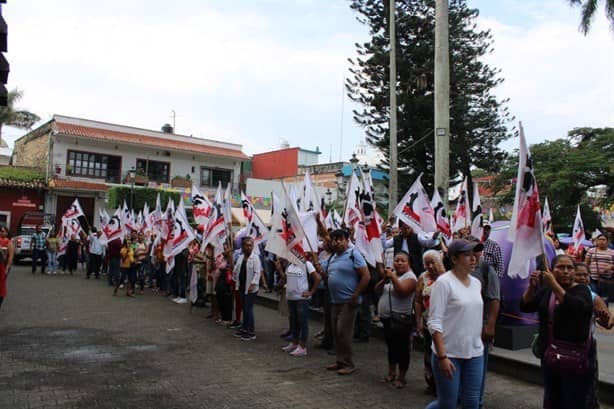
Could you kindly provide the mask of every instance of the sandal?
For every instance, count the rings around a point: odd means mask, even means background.
[[[394,387],[397,389],[403,389],[406,385],[406,381],[404,380],[398,380],[394,383]]]
[[[385,377],[381,379],[380,380],[381,383],[389,383],[395,381],[396,377],[396,375],[392,375],[390,374]]]
[[[331,364],[325,367],[327,368],[325,369],[333,371],[339,370],[343,367],[337,363],[333,363],[335,364]]]

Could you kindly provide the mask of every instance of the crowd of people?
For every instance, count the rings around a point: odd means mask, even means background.
[[[381,380],[401,390],[407,383],[411,346],[415,337],[422,339],[424,347],[424,375],[426,389],[437,398],[426,408],[483,408],[489,349],[493,344],[501,303],[501,281],[505,269],[500,246],[490,236],[490,226],[485,226],[483,237],[470,236],[469,229],[462,229],[447,243],[437,235],[418,234],[401,221],[390,220],[382,237],[383,262],[371,267],[353,243],[351,232],[345,229],[326,229],[320,221],[318,228],[320,243],[317,252],[307,253],[305,262],[299,265],[269,253],[251,237],[241,235],[227,242],[223,253],[216,255],[211,245],[202,252],[198,239],[174,257],[174,266],[167,272],[163,242],[135,231],[123,238],[103,243],[96,229],[71,238],[65,251],[57,261],[58,243],[52,234],[46,236],[38,228],[32,240],[33,256],[32,274],[40,264],[43,273],[54,274],[61,271],[75,272],[80,261],[84,262],[85,278],[106,276],[114,297],[124,288],[128,298],[143,294],[146,288],[179,304],[211,305],[207,317],[234,330],[233,335],[245,341],[255,341],[257,329],[254,304],[261,287],[266,291],[280,291],[281,303],[288,311],[288,330],[281,335],[287,342],[281,349],[296,358],[308,355],[310,307],[322,308],[324,315],[324,329],[315,336],[320,341],[313,347],[329,350],[336,359],[325,368],[340,375],[351,375],[358,367],[353,351],[353,342],[368,341],[373,322],[381,322],[387,349],[388,370]],[[595,238],[595,245],[579,257],[564,250],[556,238],[552,241],[558,253],[550,265],[532,273],[520,306],[522,311],[539,313],[539,333],[534,350],[541,361],[544,379],[544,408],[598,408],[595,322],[606,328],[614,327],[614,318],[609,312],[608,303],[614,294],[614,251],[603,233]],[[6,294],[6,277],[10,270],[13,252],[7,229],[0,226],[0,306]],[[567,361],[555,358],[562,351],[571,351]]]

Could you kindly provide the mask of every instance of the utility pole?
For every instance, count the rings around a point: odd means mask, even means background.
[[[435,187],[439,192],[445,207],[448,208],[449,166],[449,146],[450,142],[449,125],[450,70],[449,63],[448,5],[448,0],[436,0],[435,29],[435,71],[434,75],[435,89],[434,126],[435,130],[434,134],[435,140],[435,173],[434,177]]]
[[[389,28],[390,48],[390,82],[390,115],[389,134],[390,146],[389,150],[390,154],[389,185],[388,217],[391,217],[398,200],[398,171],[397,118],[396,85],[397,78],[396,69],[396,41],[395,18],[395,0],[390,0],[389,8],[390,8]]]

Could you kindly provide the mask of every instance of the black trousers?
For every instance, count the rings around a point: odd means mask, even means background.
[[[411,328],[407,331],[392,331],[390,323],[390,318],[382,319],[384,327],[384,332],[388,353],[388,361],[390,365],[398,364],[399,370],[407,370],[409,366],[410,356],[410,336]]]
[[[216,293],[216,297],[222,321],[232,321],[234,298],[231,286],[225,282],[225,278],[223,275],[218,278],[218,282],[215,288]]]
[[[100,269],[102,260],[102,256],[97,254],[94,254],[90,253],[89,255],[89,259],[87,273],[87,278],[88,276],[89,278],[92,273],[94,274],[96,278],[98,278],[100,274]]]

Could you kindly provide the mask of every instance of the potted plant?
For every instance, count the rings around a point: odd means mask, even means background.
[[[185,177],[177,175],[171,180],[171,185],[172,187],[181,188],[188,188],[192,187],[192,182],[190,179],[189,174]]]

